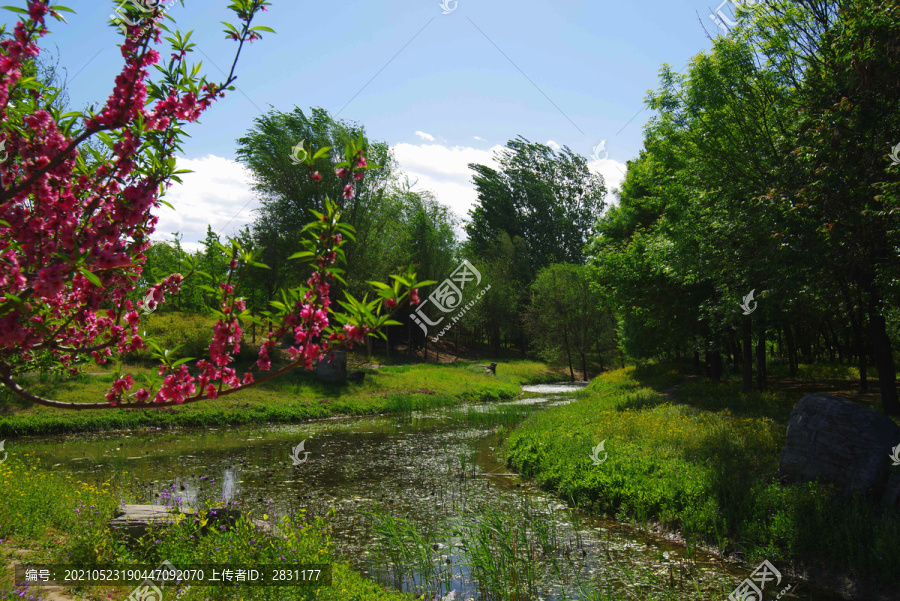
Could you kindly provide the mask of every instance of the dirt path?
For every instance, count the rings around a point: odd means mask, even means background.
[[[42,601],[91,601],[84,597],[76,596],[60,586],[49,586],[47,587],[33,588],[30,592],[39,596]],[[15,564],[23,560],[33,553],[33,551],[4,545],[0,545],[0,549],[4,562],[8,561],[6,567],[7,573],[13,574],[15,568]]]

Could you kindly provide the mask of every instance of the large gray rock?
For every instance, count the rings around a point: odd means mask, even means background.
[[[329,383],[339,383],[347,380],[347,356],[345,351],[332,351],[330,354],[317,363],[315,372],[318,380]]]
[[[861,492],[873,498],[880,498],[885,491],[889,475],[891,448],[900,443],[900,427],[883,414],[842,397],[823,394],[811,394],[803,397],[791,414],[788,425],[786,443],[781,455],[780,468],[781,477],[790,482],[818,480],[833,484],[848,492]]]

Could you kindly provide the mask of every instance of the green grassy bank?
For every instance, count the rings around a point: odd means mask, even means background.
[[[595,513],[646,523],[655,522],[682,533],[689,544],[705,544],[754,565],[764,558],[800,572],[860,578],[876,588],[897,583],[900,572],[900,515],[864,501],[841,498],[826,486],[815,484],[781,485],[776,476],[789,413],[801,397],[783,392],[740,394],[739,383],[687,382],[669,397],[659,393],[683,379],[674,368],[654,367],[621,369],[596,378],[575,403],[534,414],[513,431],[506,442],[507,464],[572,503]],[[589,458],[593,447],[606,440],[599,465]]]
[[[553,375],[545,364],[528,361],[512,361],[499,364],[496,376],[487,375],[484,369],[470,363],[400,365],[366,370],[364,382],[333,385],[318,382],[311,373],[298,370],[232,396],[177,407],[151,410],[117,409],[77,411],[26,405],[7,392],[0,391],[0,439],[18,436],[157,427],[190,427],[299,422],[339,415],[369,415],[404,412],[471,402],[487,402],[513,398],[520,392],[520,383],[560,380],[560,375]],[[75,379],[35,376],[27,379],[22,385],[42,397],[71,402],[99,402],[111,384],[115,376],[84,374]],[[153,370],[135,367],[122,372],[140,373],[156,383],[162,380]]]
[[[262,512],[241,508],[244,514],[232,530],[209,529],[202,534],[205,515],[201,512],[174,525],[154,529],[134,543],[107,527],[116,505],[123,502],[150,502],[130,490],[128,473],[117,474],[114,482],[84,482],[52,471],[28,454],[12,457],[0,465],[0,483],[4,491],[4,502],[0,504],[0,559],[6,566],[13,560],[44,564],[86,566],[99,563],[123,566],[146,565],[157,566],[165,560],[182,569],[201,564],[270,565],[296,570],[298,565],[331,565],[333,585],[324,587],[292,586],[284,587],[264,586],[232,588],[195,585],[176,597],[184,601],[238,599],[352,601],[409,601],[411,596],[389,591],[358,574],[332,553],[327,526],[320,520],[308,523],[302,515],[276,520]],[[14,586],[11,569],[0,572],[0,598],[30,599],[47,598],[42,588]],[[77,591],[78,597],[94,600],[125,599],[134,587],[85,587]],[[261,531],[247,516],[266,521],[278,528],[282,536]]]

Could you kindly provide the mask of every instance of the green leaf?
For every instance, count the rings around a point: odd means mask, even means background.
[[[77,270],[87,279],[98,288],[103,287],[102,281],[93,273],[87,269],[82,267]]]

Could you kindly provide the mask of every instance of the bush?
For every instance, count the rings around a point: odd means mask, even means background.
[[[176,312],[163,314],[151,314],[143,316],[140,332],[143,339],[153,338],[163,349],[175,350],[176,358],[191,357],[196,359],[208,358],[208,347],[212,334],[212,327],[215,322],[211,317],[201,314]],[[154,362],[149,348],[142,351],[127,354],[124,359],[127,363],[144,362]]]

